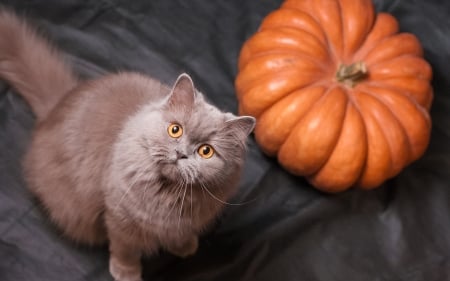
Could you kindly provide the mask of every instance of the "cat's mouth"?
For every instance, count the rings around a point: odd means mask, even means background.
[[[176,184],[181,182],[185,184],[194,184],[196,181],[195,177],[192,172],[190,174],[190,170],[185,167],[181,167],[180,163],[176,162],[169,162],[161,163],[161,167],[160,171],[162,178],[166,180]]]
[[[177,179],[177,177],[180,177],[180,173],[179,169],[176,164],[177,163],[167,162],[165,163],[161,163],[161,167],[160,171],[162,176],[168,180],[173,181]]]

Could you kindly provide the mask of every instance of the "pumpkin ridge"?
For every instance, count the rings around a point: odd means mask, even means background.
[[[367,63],[367,66],[370,67],[377,66],[377,65],[385,63],[389,61],[393,61],[407,57],[416,58],[422,60],[423,60],[423,57],[419,56],[415,54],[408,53],[404,53],[404,54],[399,55],[392,58],[390,58],[383,60],[378,61],[370,63]]]
[[[376,117],[369,111],[365,111],[363,107],[361,111],[366,130],[368,151],[367,156],[366,163],[360,177],[355,184],[364,189],[371,189],[379,185],[383,181],[389,178],[392,170],[393,160],[391,154],[391,147],[381,125]],[[373,158],[376,152],[380,154],[380,150],[385,153],[382,153],[385,159],[379,159],[379,157],[375,157],[376,161]],[[364,97],[359,90],[359,93],[357,92],[359,103],[364,104],[363,99]],[[377,137],[376,138],[370,133],[374,133]],[[388,151],[382,151],[386,149]]]
[[[261,24],[259,31],[263,31],[265,30],[282,28],[284,27],[296,29],[305,31],[305,32],[309,33],[315,37],[324,44],[326,44],[326,37],[320,25],[315,18],[305,12],[304,11],[292,8],[286,8],[283,10],[277,10],[268,15],[267,17]],[[316,33],[312,33],[310,32],[314,30],[308,30],[305,28],[301,28],[300,26],[296,26],[287,24],[278,24],[280,23],[274,24],[272,23],[268,24],[267,22],[269,17],[274,17],[275,13],[280,13],[285,11],[286,10],[297,14],[297,18],[308,18],[312,20],[312,22],[314,22],[316,31],[319,30],[321,31],[321,38],[317,37]]]
[[[238,83],[246,85],[241,87],[240,85],[239,90],[245,93],[241,97],[252,88],[261,83],[265,82],[268,78],[275,77],[282,77],[287,74],[295,74],[302,75],[305,71],[294,70],[289,68],[285,68],[274,73],[272,72],[268,72],[258,77],[256,77],[251,80],[245,80],[244,83],[240,82]],[[309,83],[301,84],[295,88],[302,88],[309,85],[313,84],[317,81],[322,77],[323,77],[324,73],[318,70],[314,75],[312,71],[307,72],[308,77],[311,81]],[[304,78],[307,75],[303,75]]]
[[[377,83],[370,83],[366,85],[370,87],[380,88],[384,88],[388,90],[391,95],[394,95],[399,96],[405,98],[418,110],[425,116],[429,116],[429,114],[425,106],[421,105],[414,97],[408,94],[404,94],[401,90],[381,84],[381,86]],[[382,99],[384,104],[390,108],[391,108],[391,106],[387,104],[386,98],[383,94],[379,96],[375,94],[377,99]],[[402,124],[402,123],[395,110],[392,110],[392,111],[401,124]],[[368,92],[369,91],[366,86],[363,90],[364,91]],[[405,127],[405,132],[407,133],[406,129]],[[411,150],[412,148],[412,143],[411,145]],[[403,125],[401,126],[404,127]],[[409,138],[408,139],[410,142]]]
[[[319,19],[319,22],[322,28],[327,40],[327,48],[329,51],[331,61],[338,65],[342,63],[342,57],[341,59],[342,53],[341,55],[337,49],[339,47],[334,45],[332,38],[331,40],[330,36],[326,30],[324,30],[324,24]],[[341,14],[341,9],[339,1],[337,1],[336,0],[339,11],[339,15],[340,33],[343,38],[343,20]],[[342,39],[340,48],[343,53],[344,48],[343,44],[343,40]],[[316,9],[314,8],[315,12],[317,13]]]
[[[357,101],[355,97],[353,91],[355,90],[351,89],[348,89],[347,86],[343,85],[340,83],[339,83],[340,85],[339,86],[345,89],[345,91],[347,95],[347,97],[350,103],[354,106],[356,111],[362,116],[361,110]]]
[[[382,81],[386,79],[399,78],[415,78],[415,79],[428,81],[432,79],[432,70],[430,65],[420,57],[413,55],[405,54],[398,57],[383,61],[372,64],[368,66],[371,79],[378,81]],[[402,66],[402,71],[405,67],[410,71],[404,72],[406,71],[398,72],[398,65]],[[379,71],[383,68],[389,71],[391,71],[387,73],[383,73]],[[375,79],[373,74],[377,74]]]
[[[385,88],[396,92],[397,94],[402,95],[410,99],[415,104],[417,108],[425,108],[426,106],[419,101],[416,97],[414,93],[412,93],[406,89],[400,87],[396,87],[391,84],[385,82],[393,79],[384,79],[382,80],[375,80],[369,81],[368,80],[367,85],[383,88]],[[428,82],[428,80],[424,79],[417,79],[415,80],[420,80],[426,82]],[[427,91],[427,93],[422,95],[426,96],[430,94]]]
[[[358,90],[361,94],[370,96],[374,99],[378,101],[381,105],[385,107],[399,126],[402,134],[408,145],[407,150],[407,155],[408,155],[407,159],[403,161],[402,166],[400,170],[407,165],[411,161],[412,149],[412,145],[408,135],[405,128],[400,120],[393,110],[391,106],[385,102],[384,98],[378,96],[369,90]],[[384,130],[381,131],[389,146],[391,155],[395,155],[397,154],[392,144],[386,134]],[[379,123],[380,127],[384,127],[379,122],[378,118],[369,112],[375,120]],[[394,161],[392,156],[390,158],[391,162],[391,166],[393,167]],[[395,176],[396,173],[390,176]],[[391,172],[396,172],[395,170]]]
[[[311,57],[305,54],[289,50],[272,50],[270,51],[269,51],[257,54],[251,57],[251,60],[256,59],[263,58],[261,57],[272,55],[290,55],[293,57],[298,57],[302,59],[303,60],[308,60],[316,65],[324,72],[328,72],[329,70],[329,63],[320,61],[320,60]],[[243,71],[248,64],[248,63],[246,64],[239,69]]]
[[[254,58],[242,68],[239,70],[243,73],[246,73],[250,78],[245,77],[247,79],[241,80],[243,81],[250,82],[254,79],[249,79],[256,77],[270,73],[277,73],[284,70],[288,70],[297,69],[303,72],[323,73],[327,71],[327,68],[317,63],[312,59],[310,59],[302,55],[296,54],[291,52],[287,53],[281,52],[268,52],[254,57]]]
[[[338,64],[343,62],[341,60],[342,58],[344,49],[344,45],[343,44],[344,40],[338,40],[339,44],[338,45],[340,46],[335,46],[335,43],[329,32],[324,28],[328,25],[323,22],[322,18],[319,18],[318,21],[320,25],[324,31],[325,36],[326,34],[328,48],[333,61]],[[338,10],[338,18],[339,16],[338,22],[335,22],[336,25],[339,25],[339,29],[340,37],[343,38],[344,34],[343,24],[342,11],[339,0],[333,0],[333,2],[337,4],[335,6]],[[319,7],[319,8],[315,5],[314,6],[314,11],[316,15],[320,15],[322,13],[317,9],[321,10],[323,8]],[[340,51],[339,53],[338,49],[339,47]],[[318,2],[314,1],[315,4]]]
[[[363,59],[374,48],[384,39],[393,35],[398,34],[398,23],[396,19],[391,15],[387,13],[379,13],[375,18],[373,24],[364,41],[361,45],[359,49],[355,51],[353,58],[358,61]],[[373,39],[374,34],[378,34],[378,39]],[[388,32],[385,32],[387,28]],[[377,33],[381,32],[381,34]]]
[[[325,62],[319,60],[298,52],[288,50],[284,51],[278,50],[272,50],[274,51],[269,51],[262,53],[257,54],[252,56],[250,60],[257,59],[258,59],[265,56],[276,55],[276,54],[281,55],[292,55],[292,57],[301,57],[301,59],[310,60],[308,61],[312,62],[318,66],[317,68],[322,70],[324,72],[328,72],[329,70],[329,63]],[[247,63],[238,69],[241,71],[245,69],[245,68],[250,62]]]
[[[287,96],[299,94],[298,92],[300,91],[309,90],[312,88],[319,87],[321,87],[321,85],[317,83],[312,83],[300,89],[293,91],[278,101],[274,103],[269,107],[271,107],[275,105],[283,99],[289,97]],[[328,90],[329,89],[324,88],[323,91],[323,92],[317,100],[312,104],[310,108],[313,108],[326,94]],[[305,115],[306,115],[307,111],[296,121],[299,122],[300,122]],[[288,135],[286,139],[290,136]],[[292,128],[293,129],[295,126]]]
[[[344,121],[346,111],[348,106],[348,98],[345,104],[346,108],[344,111],[341,122],[338,123],[339,129],[338,128],[339,134],[333,139],[333,143],[328,144],[332,149],[328,152],[328,156],[315,168],[315,170],[307,174],[303,172],[303,176],[309,177],[316,173],[328,160],[342,133],[343,119]],[[342,87],[336,86],[331,86],[327,88],[326,87],[324,92],[302,117],[299,122],[303,120],[306,116],[310,114],[311,111],[319,106],[323,100],[327,98],[333,90],[337,89],[342,89]],[[290,132],[285,139],[285,141],[280,147],[279,152],[281,151],[286,144],[288,144],[292,136],[296,131],[299,124],[297,123]],[[280,162],[280,153],[277,156]],[[344,97],[348,97],[347,96],[344,92]]]
[[[312,104],[310,108],[313,108],[326,94],[329,90],[324,84],[327,84],[325,83],[317,82],[313,82],[299,89],[298,89],[292,91],[288,94],[284,96],[279,100],[271,104],[267,109],[268,109],[274,106],[279,102],[281,102],[284,98],[288,98],[287,97],[297,93],[300,91],[309,90],[312,88],[318,87],[322,87],[325,89],[324,90],[320,97]],[[301,121],[301,117],[300,119],[297,121]],[[286,139],[290,136],[288,135]],[[302,116],[303,117],[305,114]]]
[[[344,109],[343,119],[341,123],[339,135],[338,135],[334,144],[333,145],[333,149],[330,151],[329,156],[327,159],[311,176],[315,175],[319,171],[324,167],[329,160],[332,154],[336,148],[336,145],[342,135],[343,131],[342,129],[343,125],[343,121],[344,121],[346,116],[348,112],[349,104],[350,101],[347,98],[347,101],[345,105],[345,111]],[[325,92],[321,98],[312,106],[310,107],[312,108],[315,106],[320,99],[324,98],[324,97],[327,93],[333,89],[333,87],[330,87],[329,91]],[[340,87],[344,92],[347,97],[349,96],[347,92],[349,91],[345,88],[344,87]]]
[[[380,62],[392,59],[405,54],[413,55],[418,57],[423,58],[423,50],[420,45],[420,43],[415,36],[406,32],[400,33],[392,34],[381,39],[363,56],[362,60],[366,61],[368,65],[372,65],[375,61]],[[393,53],[386,57],[380,59],[378,53],[378,58],[374,59],[372,57],[379,52],[384,51],[388,48],[384,44],[391,46],[401,44],[401,45],[395,48]],[[389,42],[390,40],[392,41],[397,40],[401,41],[396,44]],[[414,49],[415,46],[418,49]],[[404,43],[407,42],[408,44]]]
[[[271,49],[274,47],[267,45],[277,44],[277,48],[286,48],[294,46],[298,50],[298,46],[308,46],[302,51],[311,51],[307,48],[315,48],[318,46],[322,47],[325,54],[328,55],[325,42],[307,30],[288,26],[284,27],[274,28],[267,28],[255,34],[248,39],[247,42],[246,48],[248,48],[251,53],[264,52],[267,47]],[[294,43],[288,42],[283,42],[287,39],[291,40]]]
[[[340,64],[346,64],[345,51],[346,47],[344,43],[342,42],[346,42],[347,38],[346,39],[346,34],[344,26],[344,21],[342,9],[340,0],[336,0],[337,5],[339,12],[338,11],[339,17],[339,25],[341,30],[340,31],[341,37],[342,35],[342,40],[338,40],[341,44],[341,54],[334,53],[336,59],[339,63]],[[335,51],[334,48],[331,48],[332,51]]]
[[[380,96],[375,93],[371,90],[366,87],[362,89],[359,89],[359,91],[368,95],[370,95],[374,98],[378,100],[387,108],[388,108],[391,113],[399,123],[400,124],[402,125],[401,127],[404,133],[407,135],[406,129],[405,129],[402,123],[397,115],[390,105],[388,104],[383,96]],[[411,144],[409,138],[407,138],[409,143],[410,144]],[[394,90],[392,90],[392,92],[397,92]]]
[[[359,110],[355,104],[349,100],[346,105],[346,108],[343,121],[343,126],[341,129],[341,131],[333,150],[330,154],[330,156],[321,168],[312,175],[308,176],[308,181],[319,188],[320,190],[333,193],[342,191],[348,189],[349,186],[353,186],[361,177],[366,165],[367,157],[367,152],[362,154],[364,155],[360,162],[359,171],[355,174],[352,175],[351,183],[347,183],[344,185],[341,183],[332,182],[331,186],[326,184],[323,182],[317,186],[319,182],[317,179],[326,167],[330,165],[330,161],[332,161],[334,154],[340,152],[335,150],[340,149],[339,144],[344,133],[344,127],[349,114],[351,108],[355,109],[355,114],[359,116],[360,123],[363,129],[362,132],[364,135],[366,140],[364,144],[366,150],[368,149],[368,145],[367,134],[364,120]],[[346,96],[351,96],[348,92]],[[344,89],[344,91],[349,91],[348,89]]]
[[[258,139],[258,134],[256,133],[259,129],[258,124],[261,126],[264,123],[266,115],[270,110],[274,108],[279,104],[283,103],[286,100],[290,98],[294,95],[309,95],[312,93],[308,93],[314,88],[316,88],[322,91],[318,98],[316,98],[314,102],[310,105],[310,109],[311,108],[316,105],[318,101],[322,98],[325,93],[327,89],[325,86],[317,85],[310,85],[312,86],[307,86],[301,89],[295,90],[290,93],[279,100],[275,102],[266,109],[261,115],[258,123],[254,133]],[[308,112],[310,110],[306,110],[299,116],[295,114],[295,121],[291,127],[289,127],[289,131],[292,132],[298,122],[300,122]],[[283,140],[274,153],[269,153],[274,155],[276,155],[284,142]],[[288,138],[290,134],[287,134],[284,138],[284,140]],[[263,147],[264,151],[268,147]]]
[[[326,41],[325,43],[330,56],[330,60],[338,64],[340,61],[340,56],[339,52],[335,49],[339,46],[334,46],[333,40],[330,39],[330,35],[324,27],[326,25],[322,21],[320,17],[320,6],[318,10],[314,4],[316,4],[316,1],[312,1],[312,5],[306,9],[303,7],[297,7],[298,3],[296,1],[292,1],[286,0],[283,4],[281,8],[286,9],[284,8],[289,8],[304,12],[309,14],[317,23],[321,28],[323,34],[325,35]],[[340,29],[342,38],[342,18],[339,12],[340,24],[341,22]],[[336,3],[337,0],[328,0],[330,4],[332,2]],[[340,10],[339,2],[337,3],[339,10]],[[341,43],[341,50],[343,50],[343,47]]]
[[[417,55],[413,54],[405,53],[406,54],[402,54],[393,58],[390,58],[374,62],[370,63],[371,62],[367,63],[366,64],[369,69],[375,66],[379,66],[381,64],[386,63],[390,61],[394,61],[400,59],[409,57],[414,58],[421,60],[423,60],[423,58]],[[363,59],[362,61],[364,61]],[[428,80],[430,80],[429,78]]]
[[[320,46],[326,56],[325,58],[328,59],[330,55],[327,47],[327,42],[324,42],[314,34],[313,34],[307,30],[298,28],[290,27],[279,27],[281,28],[266,29],[257,34],[261,37],[268,37],[267,35],[274,31],[277,33],[282,33],[282,37],[291,39],[298,40],[297,37],[301,37],[303,41],[301,45],[304,45],[305,35],[306,35],[312,40],[307,42],[309,46],[307,47],[311,47],[311,41],[315,45]],[[277,45],[277,49],[280,48],[280,45]],[[263,38],[267,41],[269,39]],[[273,43],[279,43],[277,42],[270,42]],[[271,37],[269,40],[273,40]]]
[[[367,130],[367,126],[364,117],[364,115],[356,98],[354,93],[355,89],[349,89],[347,85],[341,83],[336,81],[335,84],[343,89],[348,99],[348,102],[346,106],[346,110],[345,114],[347,114],[347,112],[349,109],[349,103],[351,103],[359,115],[362,121],[362,124],[366,138],[366,145],[365,143],[366,148],[365,159],[358,174],[355,178],[355,180],[352,185],[354,185],[360,181],[366,168],[368,159],[369,143],[369,137]],[[331,152],[330,157],[331,159],[332,154]],[[345,115],[344,116],[344,122],[345,120]],[[317,174],[318,172],[314,173]],[[342,130],[341,133],[342,135]]]
[[[264,101],[264,106],[263,107],[255,105],[253,102],[253,109],[257,110],[250,114],[256,118],[258,118],[261,114],[267,107],[272,105],[276,100],[284,97],[296,90],[311,85],[316,84],[316,80],[318,80],[320,76],[315,78],[308,77],[310,81],[304,81],[301,83],[297,82],[294,86],[290,85],[289,87],[285,86],[278,86],[276,92],[279,96],[276,98],[272,97]],[[240,89],[237,91],[241,92],[239,102],[240,100],[241,105],[247,103],[242,100],[246,99],[246,100],[254,98],[251,94],[253,94],[252,89],[256,88],[256,87],[261,85],[261,83],[251,83],[253,84],[257,84],[257,86],[251,85],[247,85],[248,89],[244,90]],[[267,74],[271,77],[280,78],[275,80],[279,82],[281,80],[285,77],[284,72],[280,72],[273,74]],[[264,82],[266,88],[269,84],[264,81],[268,79],[259,79],[254,81],[256,82],[260,81]],[[284,88],[285,93],[280,95],[280,88]],[[245,111],[241,112],[243,114],[249,114],[249,113],[246,109]],[[286,80],[282,83],[287,83],[288,80]],[[287,72],[291,70],[286,70]],[[298,72],[297,70],[293,72]]]
[[[343,32],[343,61],[347,63],[351,62],[355,52],[361,48],[371,30],[375,23],[375,15],[372,0],[362,0],[358,1],[350,0],[339,0],[339,3],[341,11],[341,16]]]

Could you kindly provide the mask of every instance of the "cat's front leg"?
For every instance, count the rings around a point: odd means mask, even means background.
[[[109,269],[111,274],[115,281],[142,281],[141,274],[142,269],[141,264],[141,252],[134,248],[129,246],[117,239],[110,239],[110,250]]]
[[[166,244],[166,248],[169,252],[179,257],[185,258],[194,254],[195,254],[198,248],[198,237],[194,235],[190,235],[192,236],[184,237],[179,239],[175,239]]]

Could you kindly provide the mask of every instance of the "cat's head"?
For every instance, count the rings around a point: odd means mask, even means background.
[[[135,145],[128,161],[133,166],[149,167],[147,176],[158,177],[162,180],[173,183],[197,184],[210,186],[219,185],[225,186],[235,181],[239,174],[245,155],[246,139],[253,129],[255,124],[255,118],[247,116],[238,117],[230,113],[224,113],[205,101],[201,93],[197,92],[191,79],[187,74],[181,74],[177,80],[167,98],[156,106],[151,106],[136,117],[133,123],[130,137]]]

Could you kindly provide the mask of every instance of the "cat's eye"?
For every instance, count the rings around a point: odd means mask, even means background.
[[[174,138],[178,138],[181,137],[183,133],[183,129],[181,125],[177,123],[173,123],[169,125],[167,130],[170,137]]]
[[[202,158],[207,159],[211,158],[214,154],[215,152],[212,146],[211,146],[207,144],[202,144],[198,149],[198,153]]]

